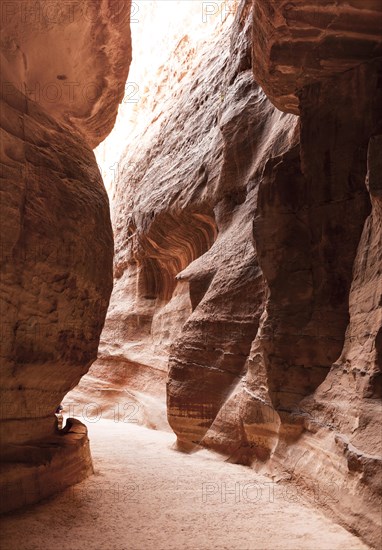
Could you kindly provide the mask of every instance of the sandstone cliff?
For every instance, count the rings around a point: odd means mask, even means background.
[[[1,230],[2,234],[1,291],[2,346],[1,351],[1,434],[3,469],[1,479],[3,493],[2,508],[7,510],[39,499],[66,485],[78,481],[92,469],[85,428],[74,422],[70,433],[58,435],[54,412],[66,393],[73,388],[95,359],[112,287],[113,240],[107,196],[91,149],[105,137],[113,125],[130,63],[129,1],[122,7],[112,0],[100,0],[71,5],[58,2],[9,2],[2,7],[1,57],[2,61],[1,102]],[[90,95],[88,88],[91,78],[97,89]]]

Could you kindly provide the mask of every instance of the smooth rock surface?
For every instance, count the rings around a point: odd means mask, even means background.
[[[79,2],[63,2],[59,0],[11,0],[3,3],[1,11],[2,30],[1,35],[2,93],[12,95],[12,85],[30,100],[39,103],[56,121],[66,123],[79,130],[91,148],[96,147],[112,130],[117,113],[118,105],[123,98],[131,57],[130,22],[130,0],[86,0]]]

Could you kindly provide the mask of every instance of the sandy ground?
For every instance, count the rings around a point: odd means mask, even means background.
[[[305,504],[293,494],[280,484],[272,485],[269,479],[256,474],[248,468],[227,463],[215,454],[204,451],[187,456],[171,449],[176,437],[169,433],[154,431],[129,423],[125,424],[104,420],[88,426],[96,474],[82,483],[49,500],[23,511],[4,517],[1,521],[1,550],[174,550],[356,550],[368,548],[348,532]]]

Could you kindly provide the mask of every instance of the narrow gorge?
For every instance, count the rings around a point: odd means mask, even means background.
[[[306,515],[307,539],[292,530],[283,542],[268,533],[257,541],[239,537],[220,540],[219,529],[195,539],[184,538],[178,521],[154,542],[161,528],[156,522],[152,538],[128,538],[141,518],[144,533],[145,512],[138,507],[130,530],[98,545],[90,537],[64,540],[68,550],[151,549],[319,550],[381,548],[382,538],[382,4],[376,0],[179,0],[88,0],[81,2],[11,0],[1,6],[1,394],[1,509],[4,514],[3,550],[51,550],[54,539],[34,533],[32,518],[48,517],[50,504],[67,525],[68,504],[62,511],[55,500],[104,474],[108,483],[159,484],[157,476],[173,466],[176,491],[181,491],[183,475],[202,476],[198,468],[210,471],[186,517],[226,481],[234,471],[300,496],[275,504],[275,517],[305,517],[304,506],[333,523],[333,531]],[[269,520],[255,510],[241,525],[228,514],[225,529],[255,529]],[[155,468],[146,476],[145,451],[155,460]],[[62,402],[65,421],[59,430],[55,412]],[[187,491],[172,498],[179,508],[187,499]],[[29,543],[14,533],[25,530],[32,534]],[[98,504],[107,516],[106,499]],[[321,541],[318,532],[329,529]]]

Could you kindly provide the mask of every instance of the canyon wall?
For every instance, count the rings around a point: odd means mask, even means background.
[[[137,142],[130,142],[121,160],[123,167],[113,195],[116,250],[113,293],[97,361],[70,398],[83,405],[91,400],[116,420],[138,422],[165,429],[165,383],[168,421],[177,436],[177,448],[189,452],[205,445],[227,455],[227,459],[270,473],[274,480],[290,480],[299,497],[312,499],[374,547],[380,537],[381,395],[381,122],[381,10],[378,2],[286,2],[261,1],[240,3],[233,23],[229,17],[196,49],[188,35],[182,37],[169,62],[159,73],[155,96],[141,110],[148,118]]]
[[[80,3],[40,2],[8,2],[2,5],[1,63],[1,227],[2,239],[1,272],[1,411],[0,425],[1,445],[1,510],[6,511],[40,499],[81,479],[92,471],[86,428],[76,420],[71,421],[65,430],[58,432],[55,411],[67,392],[74,387],[95,359],[112,287],[113,240],[108,200],[92,150],[112,129],[123,92],[131,57],[129,25],[130,3],[111,0],[92,1]]]
[[[254,73],[279,108],[300,114],[300,158],[297,177],[290,183],[291,172],[280,166],[271,166],[260,186],[254,230],[259,262],[268,288],[268,298],[262,325],[254,343],[252,372],[264,372],[267,379],[268,398],[279,424],[267,468],[288,476],[303,489],[314,493],[320,502],[373,546],[379,546],[381,539],[381,495],[382,425],[380,336],[382,324],[382,273],[380,199],[381,173],[379,165],[382,123],[382,9],[379,3],[354,1],[341,5],[331,2],[294,3],[261,1],[254,4]],[[249,429],[256,443],[257,421]],[[274,219],[282,221],[280,230],[274,230]],[[265,430],[275,436],[275,430],[268,425]],[[263,47],[265,42],[269,47],[265,56]],[[270,26],[263,26],[265,16]]]
[[[224,146],[219,140],[218,116],[229,84],[222,77],[229,54],[230,28],[234,13],[232,6],[203,19],[201,2],[161,1],[139,4],[136,23],[131,25],[136,37],[136,60],[132,62],[130,89],[137,88],[136,103],[127,101],[121,107],[116,127],[97,152],[106,163],[105,175],[110,188],[115,245],[114,288],[99,348],[99,359],[65,400],[66,414],[96,422],[100,418],[110,418],[116,421],[140,423],[156,428],[170,430],[166,417],[166,383],[170,348],[202,294],[206,282],[191,282],[193,295],[190,300],[188,280],[181,281],[177,275],[194,260],[204,254],[217,238],[217,227],[213,207],[217,199],[208,197],[200,198],[196,186],[206,187],[208,165],[202,161],[205,155],[209,154],[208,164],[214,169],[216,153]],[[250,77],[250,42],[247,37],[236,54],[235,65],[243,65]],[[170,26],[168,34],[151,37],[153,18]],[[125,143],[126,151],[117,164],[114,156],[120,147],[119,141]],[[152,66],[142,67],[141,62],[149,49]],[[243,102],[251,77],[240,84]],[[176,24],[185,27],[185,34],[179,34],[173,29]],[[214,249],[224,255],[227,244],[219,245]],[[206,75],[201,75],[201,68],[207,63]],[[183,189],[182,197],[177,201],[173,198]],[[233,66],[230,73],[242,70]],[[184,132],[183,122],[190,119]],[[200,134],[204,143],[200,147]],[[216,262],[211,255],[210,263]]]

